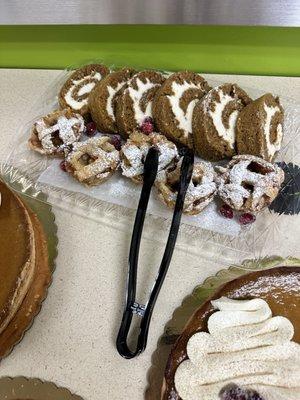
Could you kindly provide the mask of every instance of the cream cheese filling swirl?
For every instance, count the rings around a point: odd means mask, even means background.
[[[223,297],[211,303],[218,310],[211,315],[208,321],[208,332],[199,332],[191,337],[187,346],[187,352],[189,359],[182,362],[175,373],[175,386],[178,393],[183,400],[219,400],[220,390],[231,382],[241,387],[255,390],[266,400],[300,400],[300,345],[292,341],[294,330],[292,323],[286,318],[280,316],[272,317],[272,313],[267,303],[263,299],[241,300],[234,300]]]

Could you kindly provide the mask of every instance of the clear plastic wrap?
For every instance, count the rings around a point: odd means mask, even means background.
[[[141,187],[127,180],[118,173],[107,182],[95,188],[87,188],[79,184],[59,168],[59,160],[40,155],[28,148],[27,142],[32,124],[37,118],[50,112],[58,107],[57,95],[62,85],[69,75],[70,71],[64,71],[57,80],[53,82],[34,106],[36,117],[22,126],[16,139],[12,153],[8,157],[6,163],[1,166],[1,172],[7,181],[13,182],[22,180],[24,190],[29,196],[32,191],[43,191],[46,195],[49,203],[64,209],[115,227],[130,232]],[[291,215],[278,214],[268,209],[259,214],[255,223],[246,227],[241,227],[236,220],[227,220],[220,216],[217,210],[218,204],[214,201],[206,210],[197,216],[183,216],[178,245],[183,246],[189,251],[202,255],[222,259],[222,265],[227,258],[229,263],[237,262],[246,257],[251,256],[259,257],[278,253],[284,256],[297,254],[297,228],[300,218],[297,214]],[[281,102],[285,111],[284,139],[282,148],[276,159],[277,162],[300,164],[300,106],[290,99],[281,97]],[[162,205],[153,196],[150,201],[147,220],[144,235],[159,241],[165,241],[168,230],[172,212]],[[255,99],[264,93],[261,89],[243,88]],[[286,254],[282,254],[280,250],[282,240],[287,241],[288,245],[284,246]],[[223,82],[209,80],[210,86],[217,86]]]

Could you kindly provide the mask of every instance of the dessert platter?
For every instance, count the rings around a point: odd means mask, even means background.
[[[128,217],[132,218],[132,212],[137,206],[143,180],[143,170],[146,155],[152,146],[159,150],[158,173],[149,202],[148,213],[151,218],[164,224],[171,220],[177,192],[183,152],[190,148],[195,154],[194,171],[185,199],[181,231],[190,239],[195,235],[198,241],[211,239],[233,243],[236,237],[241,247],[249,245],[253,251],[253,230],[257,239],[258,232],[270,233],[272,226],[286,209],[292,207],[283,196],[290,180],[285,179],[293,167],[297,165],[297,154],[293,149],[298,132],[299,113],[296,104],[286,99],[280,99],[275,95],[254,89],[242,89],[237,84],[208,82],[198,73],[187,71],[173,73],[151,70],[137,71],[132,68],[112,69],[103,64],[89,64],[72,71],[65,72],[45,93],[44,97],[35,105],[37,119],[23,125],[22,133],[7,161],[6,168],[15,167],[30,180],[36,188],[47,193],[48,201],[68,209],[71,203],[74,212],[115,225],[120,229],[128,227]]]
[[[285,225],[291,233],[295,224],[295,214],[299,213],[299,160],[298,144],[300,114],[297,105],[274,94],[241,88],[235,83],[212,83],[193,71],[169,72],[128,68],[113,69],[102,63],[93,63],[66,73],[49,89],[36,107],[37,118],[22,127],[22,137],[18,137],[13,152],[1,168],[0,185],[0,218],[3,233],[0,237],[0,247],[4,252],[0,262],[0,357],[6,356],[21,339],[38,312],[51,281],[57,242],[51,203],[82,214],[120,227],[122,221],[131,228],[130,217],[136,213],[130,248],[126,303],[116,344],[119,354],[126,358],[133,358],[145,350],[152,312],[171,260],[180,226],[187,239],[187,252],[195,242],[203,263],[206,253],[218,263],[217,255],[209,246],[209,238],[218,246],[225,264],[226,255],[225,248],[231,246],[241,253],[235,260],[240,260],[246,244],[252,243],[248,253],[253,257],[265,247],[268,253],[279,244],[274,237],[283,215]],[[223,271],[200,286],[175,314],[160,343],[150,373],[150,386],[146,396],[153,400],[300,400],[300,334],[299,319],[300,295],[300,261],[293,259],[269,259],[265,258]],[[139,251],[146,212],[153,218],[157,240],[164,240],[163,235],[157,235],[158,229],[172,221],[165,251],[148,301],[145,305],[137,303],[136,292]],[[52,384],[20,378],[3,378],[0,382],[0,397],[22,400],[81,399]],[[136,352],[127,346],[127,338],[134,313],[141,320]]]
[[[208,278],[202,285],[198,286],[174,313],[172,319],[167,325],[152,359],[153,363],[148,375],[149,385],[145,399],[182,400],[192,400],[201,398],[209,400],[253,400],[298,399],[300,394],[300,330],[299,326],[300,288],[300,259],[274,258],[244,262],[240,267],[235,266],[219,272],[216,276]]]

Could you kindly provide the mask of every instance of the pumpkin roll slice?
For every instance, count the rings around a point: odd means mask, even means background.
[[[205,79],[198,74],[193,72],[184,71],[173,74],[168,78],[157,92],[153,102],[153,114],[155,125],[160,132],[166,135],[169,139],[183,144],[191,148],[193,147],[192,130],[192,117],[195,105],[209,90],[210,88]]]
[[[152,120],[152,108],[153,98],[165,79],[164,75],[162,73],[155,71],[141,71],[134,75],[126,87],[121,93],[116,102],[116,119],[119,130],[124,136],[128,136],[133,132],[139,130],[143,131],[143,123]]]
[[[88,99],[91,92],[94,88],[96,84],[104,78],[109,73],[109,69],[105,66],[101,64],[90,64],[76,70],[65,83],[61,89],[59,96],[59,103],[61,108],[69,107],[75,112],[85,115],[88,113]]]
[[[272,161],[281,147],[283,136],[283,128],[284,112],[279,100],[280,99],[270,94],[266,94],[254,101],[242,110],[239,115],[237,121],[236,137],[237,139],[237,150],[239,154],[250,154],[262,157],[263,158],[268,161]]]
[[[119,131],[116,120],[116,104],[118,97],[121,93],[122,89],[126,86],[129,80],[131,79],[135,72],[132,68],[125,68],[107,75],[95,88],[89,98],[89,106],[91,115],[93,120],[96,124],[99,131],[109,133],[118,133]]]
[[[238,85],[227,83],[213,89],[204,97],[202,101],[196,104],[193,115],[193,131],[194,145],[196,153],[203,158],[213,161],[217,161],[226,158],[232,157],[236,152],[236,124],[237,118],[241,110],[252,101],[248,95]]]

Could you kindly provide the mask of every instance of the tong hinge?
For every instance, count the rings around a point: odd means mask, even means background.
[[[140,304],[136,302],[135,301],[131,307],[132,312],[133,314],[137,314],[138,316],[143,317],[145,312],[146,306],[142,304]]]

